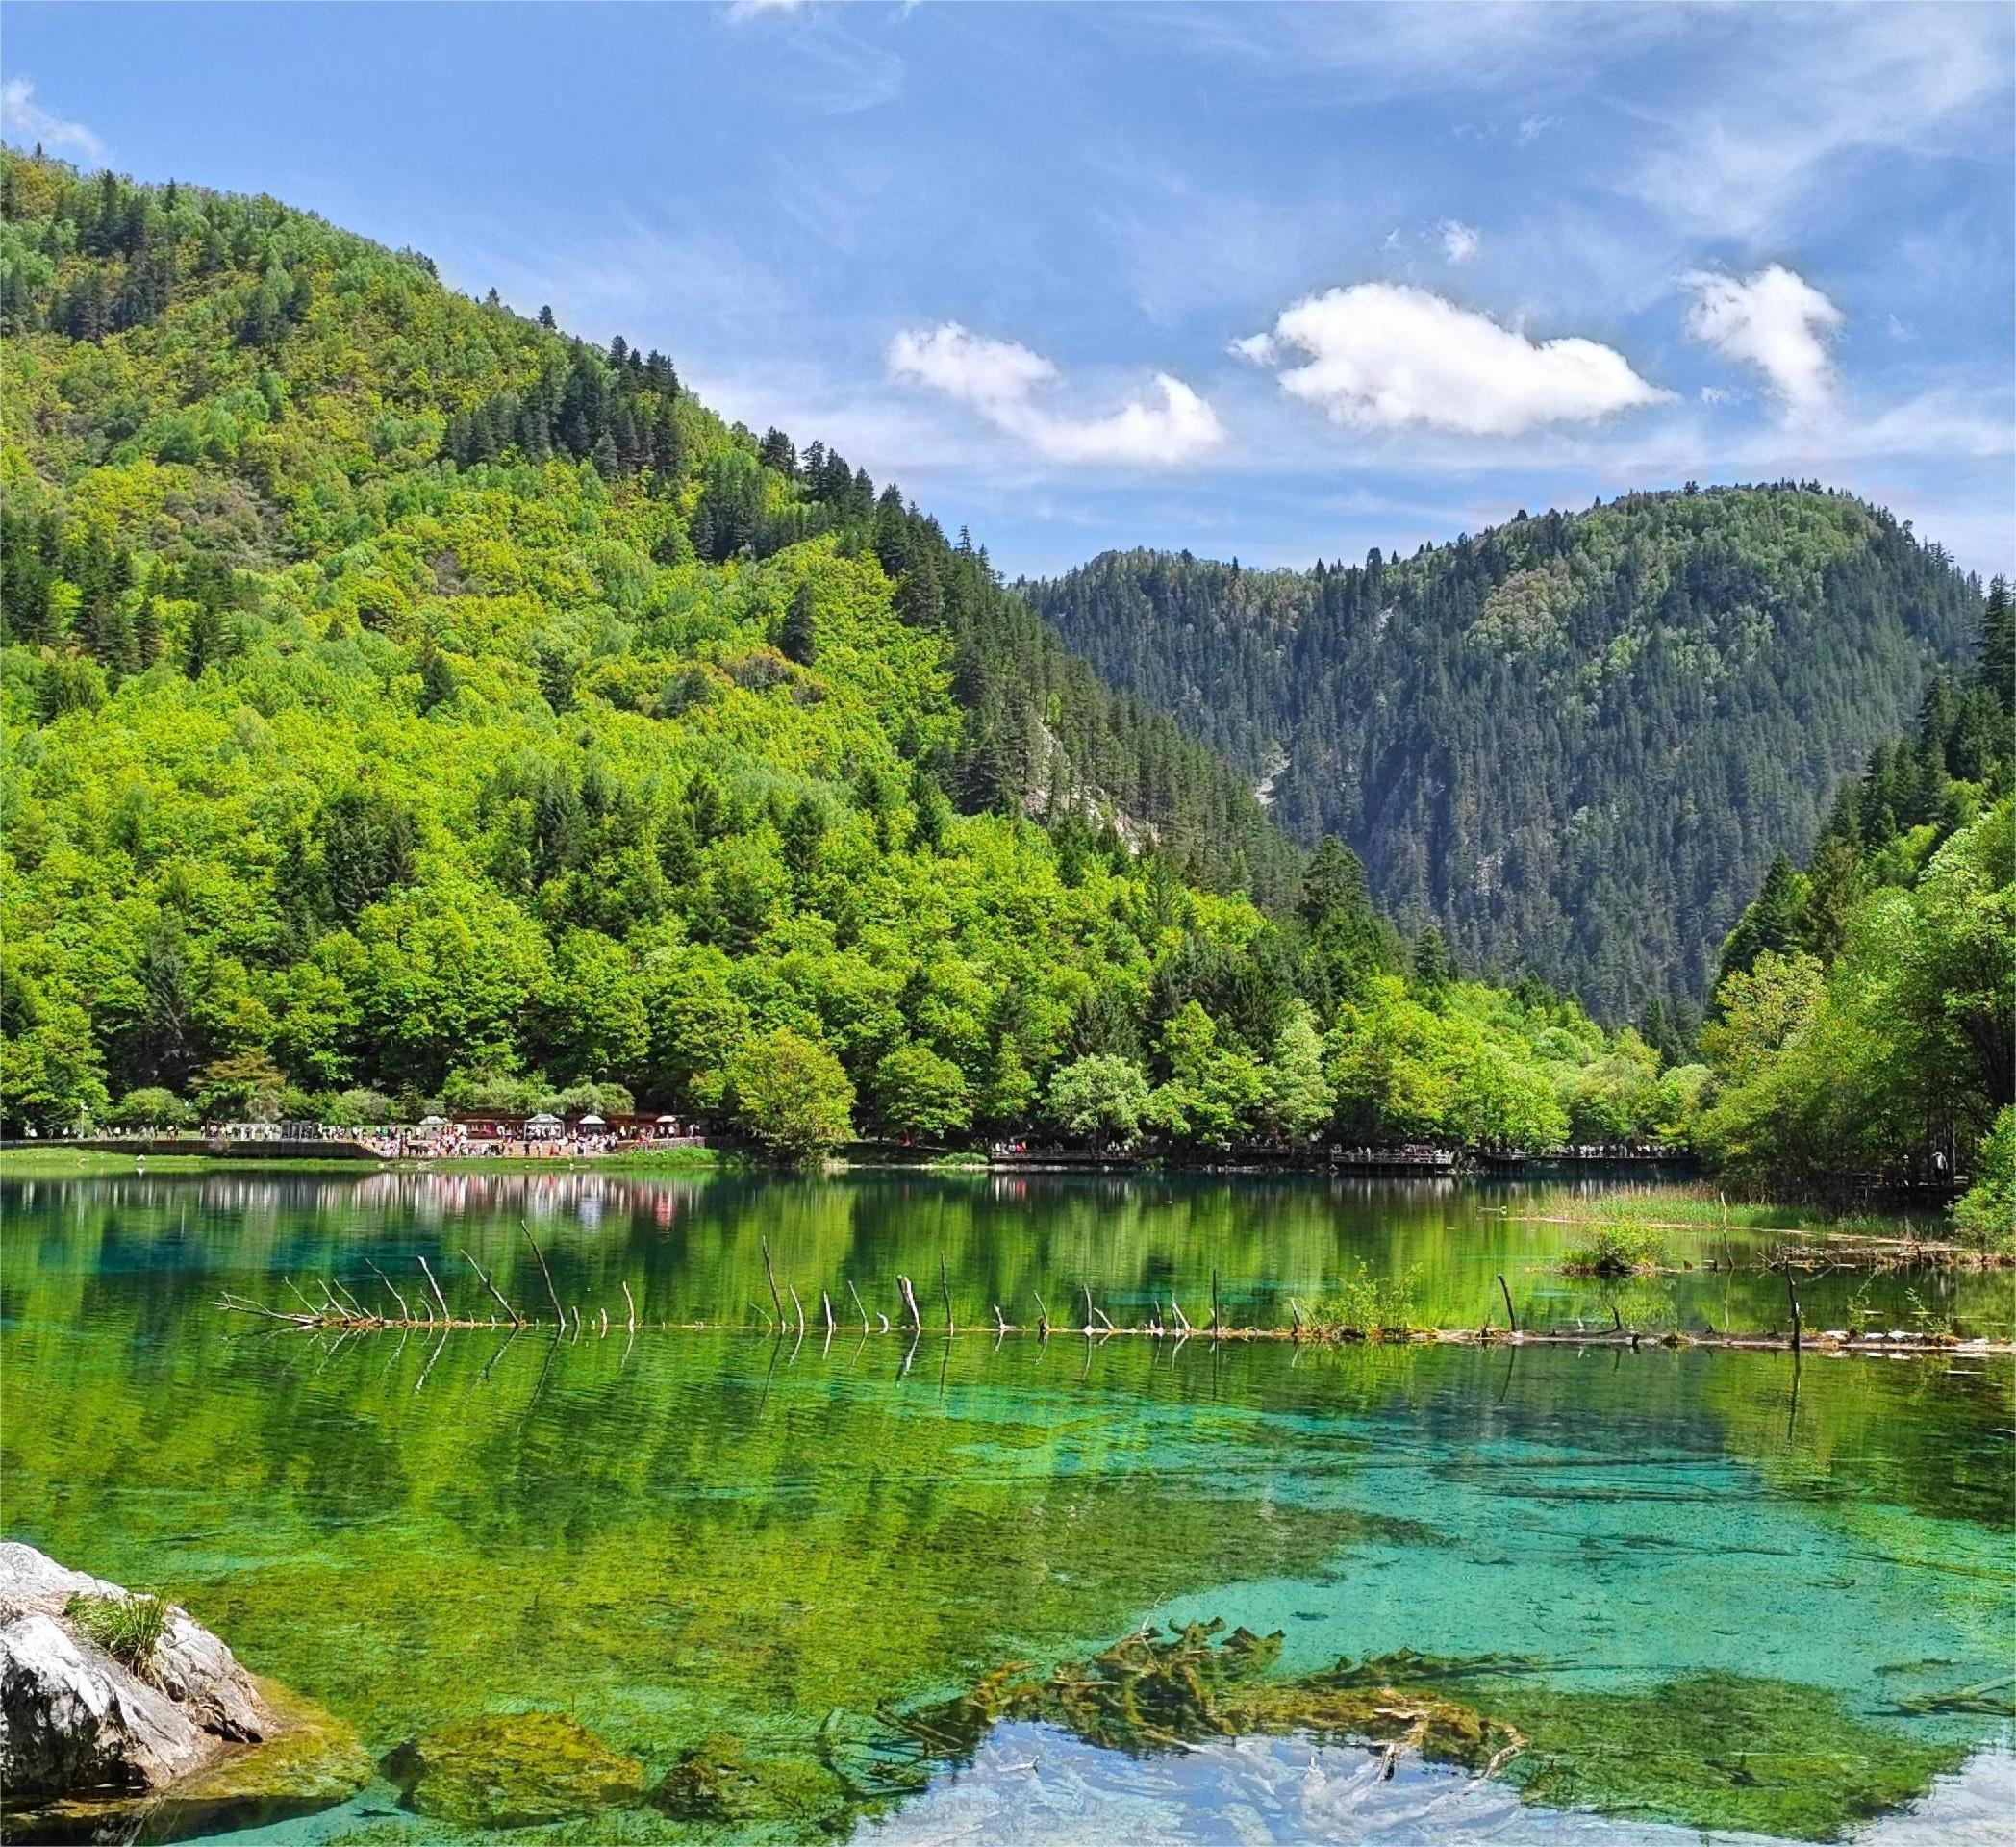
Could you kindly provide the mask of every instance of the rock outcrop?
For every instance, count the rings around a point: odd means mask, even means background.
[[[66,1569],[30,1546],[0,1542],[0,1777],[12,1805],[89,1790],[156,1791],[206,1766],[226,1745],[261,1740],[276,1729],[274,1715],[226,1646],[179,1608],[169,1608],[164,1630],[141,1661],[124,1662],[92,1639],[69,1615],[77,1599],[126,1602],[131,1594],[115,1584]]]

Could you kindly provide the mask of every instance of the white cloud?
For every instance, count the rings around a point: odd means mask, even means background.
[[[1469,436],[1512,436],[1550,423],[1592,421],[1621,411],[1670,401],[1672,394],[1645,380],[1612,348],[1579,337],[1537,342],[1426,291],[1401,285],[1366,283],[1307,298],[1283,312],[1271,332],[1234,343],[1239,356],[1275,367],[1283,391],[1323,408],[1339,423],[1383,429],[1424,426]],[[1287,364],[1291,354],[1305,355],[1305,364]]]
[[[1700,388],[1699,398],[1703,404],[1716,405],[1730,401],[1734,395],[1728,389],[1712,385],[1704,385]]]
[[[1863,457],[1914,456],[1995,458],[2016,453],[2016,420],[2011,417],[2006,390],[1984,385],[1978,389],[1939,386],[1863,417],[1842,429],[1826,432],[1829,450]]]
[[[932,389],[969,407],[1048,461],[1097,466],[1177,468],[1221,448],[1226,435],[1211,406],[1184,382],[1165,373],[1154,376],[1160,402],[1138,397],[1102,417],[1071,417],[1042,403],[1041,394],[1060,377],[1051,361],[1020,344],[973,334],[954,321],[931,329],[899,331],[889,346],[886,368],[893,379]]]
[[[887,355],[892,377],[931,387],[994,417],[1026,401],[1036,389],[1054,380],[1058,374],[1051,361],[1018,343],[973,335],[954,321],[927,331],[907,330],[897,333]]]
[[[1842,324],[1845,316],[1826,295],[1784,266],[1774,264],[1747,278],[1697,271],[1682,278],[1697,295],[1687,316],[1687,332],[1730,359],[1757,367],[1792,416],[1808,418],[1827,408],[1833,396],[1834,370],[1826,338]]]
[[[68,149],[92,163],[103,160],[108,150],[100,138],[82,123],[65,120],[51,114],[37,101],[32,80],[16,77],[0,82],[0,128],[29,143],[39,143],[50,150]]]
[[[1456,219],[1445,219],[1437,228],[1449,263],[1461,265],[1474,255],[1481,241],[1479,233],[1474,228]]]
[[[1514,136],[1515,144],[1524,147],[1531,144],[1550,128],[1557,125],[1558,118],[1550,115],[1532,114],[1522,118],[1517,125]]]

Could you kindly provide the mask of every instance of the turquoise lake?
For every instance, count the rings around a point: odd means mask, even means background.
[[[1445,1183],[863,1175],[819,1181],[555,1174],[243,1173],[0,1182],[5,1529],[81,1570],[174,1594],[254,1667],[326,1705],[380,1755],[450,1723],[495,1713],[563,1711],[657,1777],[704,1738],[808,1770],[799,1808],[705,1823],[629,1806],[526,1837],[605,1839],[1634,1840],[1750,1835],[1962,1843],[2006,1829],[2016,1570],[2010,1540],[2012,1369],[2003,1359],[1418,1345],[1338,1348],[937,1334],[862,1339],[845,1289],[895,1319],[900,1272],[940,1318],[940,1268],[963,1327],[1094,1296],[1118,1320],[1175,1296],[1203,1321],[1216,1270],[1228,1321],[1271,1321],[1357,1276],[1399,1280],[1426,1321],[1475,1326],[1507,1283],[1529,1325],[1766,1328],[1783,1316],[1778,1277],[1705,1267],[1735,1248],[1708,1232],[1678,1239],[1676,1274],[1613,1287],[1558,1274],[1567,1227],[1522,1222],[1520,1191]],[[1229,1737],[1172,1752],[1099,1750],[1053,1725],[1007,1723],[898,1795],[865,1796],[817,1768],[825,1742],[1015,1663],[1080,1660],[1140,1627],[1212,1620],[1280,1635],[1279,1677],[1412,1650],[1449,1697],[1517,1730],[1525,1746],[1489,1779],[1299,1736]],[[333,1337],[282,1332],[215,1305],[226,1291],[276,1306],[325,1278],[382,1302],[374,1266],[416,1298],[424,1256],[459,1314],[490,1311],[466,1252],[528,1309],[544,1297],[528,1226],[585,1332]],[[2005,1275],[1807,1282],[1809,1322],[1833,1326],[1859,1289],[1895,1322],[1933,1313],[1970,1333],[2008,1329]],[[349,1842],[442,1838],[380,1783],[340,1809],[231,1837]],[[784,1287],[839,1303],[836,1337],[769,1338],[763,1243]],[[625,1284],[645,1327],[625,1334]]]

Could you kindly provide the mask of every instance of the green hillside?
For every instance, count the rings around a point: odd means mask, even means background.
[[[11,1125],[279,1111],[355,1121],[439,1102],[503,1108],[572,1094],[732,1116],[790,1151],[858,1130],[946,1138],[1046,1126],[1082,1136],[1221,1147],[1335,1132],[1497,1143],[1646,1133],[1677,1121],[1698,1085],[1532,983],[1514,995],[1454,979],[1433,933],[1410,948],[1370,907],[1357,863],[1332,843],[1307,868],[1232,772],[1165,718],[1114,697],[994,575],[986,557],[822,446],[725,427],[683,391],[664,356],[571,342],[548,324],[442,289],[424,257],[384,250],[271,202],[134,185],[8,156],[0,268],[6,365],[0,474],[0,682],[6,720],[0,1108]]]
[[[1410,929],[1437,922],[1466,968],[1533,971],[1614,1018],[1694,1014],[1708,991],[1718,947],[1776,853],[1809,848],[1838,781],[1908,720],[1937,661],[1954,657],[1978,622],[1980,588],[1886,515],[1846,496],[1789,485],[1633,496],[1576,515],[1550,513],[1400,559],[1296,573],[1150,552],[1113,553],[1028,593],[1064,637],[1114,682],[1161,708],[1269,787],[1275,817],[1305,842],[1337,831],[1363,858],[1374,898]]]
[[[205,1091],[219,1107],[265,1087],[496,1094],[512,1076],[612,1080],[680,1102],[718,1097],[725,1052],[755,1025],[788,1027],[836,1050],[867,1089],[886,1057],[904,1053],[869,1109],[895,1108],[905,1080],[989,1116],[1017,1114],[1094,987],[1144,993],[1157,956],[1187,930],[1237,947],[1261,926],[1248,897],[1292,891],[1297,857],[1228,772],[1169,723],[1112,698],[995,579],[987,560],[829,451],[725,427],[685,392],[661,355],[588,348],[538,322],[443,290],[424,257],[383,250],[271,202],[136,186],[8,156],[0,290],[6,331],[4,493],[7,924],[14,1025],[39,1020],[44,1117],[137,1085]]]
[[[1703,1135],[1726,1171],[1750,1182],[1825,1192],[1875,1171],[1936,1181],[1961,1171],[1978,1182],[1956,1215],[1967,1235],[2007,1250],[2016,1233],[2016,854],[2011,791],[2016,770],[2016,610],[2001,581],[1990,592],[1973,662],[1931,682],[1910,732],[1877,746],[1861,775],[1845,784],[1803,871],[1777,857],[1722,949],[1714,1016],[1702,1036],[1715,1072]]]

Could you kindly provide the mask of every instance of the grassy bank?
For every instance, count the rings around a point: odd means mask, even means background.
[[[43,1149],[0,1149],[0,1178],[74,1177],[132,1174],[140,1163],[138,1154],[54,1147]],[[223,1161],[205,1155],[148,1155],[143,1165],[148,1172],[190,1172],[252,1165],[246,1162]],[[360,1163],[325,1161],[315,1164],[326,1168],[368,1165]]]
[[[1513,1218],[1545,1223],[1628,1226],[1652,1229],[1701,1230],[1738,1229],[1768,1232],[1855,1231],[1936,1239],[1950,1238],[1952,1227],[1945,1214],[1839,1212],[1821,1205],[1782,1202],[1750,1202],[1731,1200],[1707,1183],[1622,1188],[1593,1196],[1567,1188],[1551,1189],[1508,1211]]]
[[[1909,1267],[1915,1264],[2001,1264],[2013,1260],[2008,1241],[1994,1242],[1967,1233],[1947,1213],[1840,1211],[1802,1202],[1731,1201],[1709,1185],[1665,1185],[1590,1195],[1557,1188],[1506,1210],[1515,1222],[1585,1227],[1587,1235],[1570,1253],[1563,1266],[1573,1274],[1618,1275],[1655,1269],[1664,1257],[1665,1233],[1717,1234],[1730,1231],[1781,1240],[1774,1255],[1797,1268],[1823,1257],[1839,1266]]]
[[[485,1156],[419,1162],[388,1163],[464,1173],[480,1173],[490,1171],[590,1170],[624,1174],[699,1171],[715,1171],[745,1165],[745,1157],[739,1152],[706,1148],[680,1147],[599,1156],[550,1157],[530,1156],[520,1157]]]

